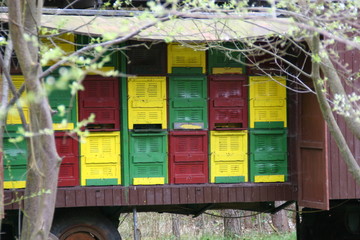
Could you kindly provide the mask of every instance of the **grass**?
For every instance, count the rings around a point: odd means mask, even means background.
[[[291,232],[289,233],[284,233],[280,234],[276,233],[266,234],[254,234],[243,236],[240,238],[243,240],[296,240],[296,232]]]
[[[223,237],[223,219],[203,214],[196,218],[190,216],[176,215],[179,224],[180,236],[180,240],[233,240],[232,239]],[[172,214],[144,213],[138,213],[138,228],[141,233],[141,240],[179,240],[179,239],[172,235]],[[269,215],[265,215],[260,218],[256,218],[252,219],[252,229],[245,228],[243,222],[241,224],[241,236],[233,239],[250,240],[295,240],[296,238],[295,230],[293,224],[290,224],[292,232],[279,234],[274,232],[269,225]],[[119,230],[123,240],[129,240],[133,239],[133,221],[132,214],[124,215],[120,219],[121,223]]]
[[[180,240],[232,240],[236,239],[245,240],[296,240],[296,234],[295,232],[292,232],[288,233],[281,234],[273,233],[266,234],[262,233],[257,233],[245,234],[236,238],[226,238],[222,236],[215,235],[209,236],[181,236]],[[178,240],[178,239],[172,236],[157,236],[159,237],[155,237],[147,238],[149,237],[142,238],[140,239],[145,240]]]

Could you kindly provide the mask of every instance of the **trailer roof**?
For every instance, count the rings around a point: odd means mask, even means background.
[[[227,41],[248,38],[257,38],[262,36],[286,34],[291,25],[291,20],[284,18],[274,17],[262,14],[258,14],[254,13],[243,16],[236,15],[230,16],[229,15],[207,14],[201,13],[200,17],[196,19],[187,17],[183,18],[176,18],[160,22],[160,18],[143,17],[139,11],[115,11],[88,10],[84,11],[80,10],[71,11],[53,10],[46,9],[45,13],[42,18],[42,26],[48,28],[57,28],[66,31],[95,36],[100,36],[106,33],[114,33],[119,37],[123,37],[136,30],[138,30],[153,22],[157,22],[152,26],[141,31],[130,39],[143,40],[160,40],[165,41],[169,40],[176,41],[195,41],[199,42],[210,41]],[[5,9],[1,8],[0,21],[9,21]],[[98,14],[94,15],[97,11]]]

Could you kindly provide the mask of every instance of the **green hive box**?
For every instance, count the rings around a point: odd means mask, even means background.
[[[250,129],[250,182],[282,182],[286,181],[287,177],[288,166],[287,157],[287,129],[266,130]]]
[[[4,181],[26,181],[26,171],[27,157],[28,157],[26,140],[25,139],[19,142],[13,143],[8,141],[10,138],[14,138],[18,135],[13,133],[5,134],[4,141]]]
[[[54,130],[66,130],[73,129],[77,121],[76,113],[77,111],[77,107],[76,96],[72,96],[69,88],[66,90],[55,90],[50,93],[49,98],[49,103],[52,109],[58,111],[57,107],[61,105],[65,106],[65,115],[61,116],[59,112],[56,112],[53,116]],[[63,119],[66,119],[68,124],[65,126],[63,126],[59,123],[61,123]]]
[[[184,129],[199,130],[208,128],[208,117],[207,94],[207,80],[206,76],[202,75],[196,76],[169,76],[169,102],[170,124],[170,129],[178,129],[176,130]]]
[[[77,106],[76,101],[76,97],[71,96],[70,90],[55,90],[54,92],[53,90],[49,96],[49,99],[50,105],[52,109],[56,109],[60,105],[64,105],[66,113],[65,116],[60,116],[59,112],[55,114],[53,116],[53,122],[56,123],[61,123],[63,119],[67,119],[68,123],[76,124],[76,108]]]
[[[53,121],[53,126],[54,130],[69,130],[73,129],[77,121],[76,112],[77,114],[77,100],[76,96],[71,95],[70,83],[69,81],[64,89],[56,89],[51,91],[48,96],[49,102],[51,109],[55,111],[52,117]],[[56,82],[57,80],[58,82],[60,74],[58,69],[53,74],[49,75],[44,81],[49,81],[49,77],[54,77]],[[61,105],[65,106],[65,115],[61,116],[57,106]],[[60,124],[64,118],[67,120],[67,125],[64,126]],[[67,67],[60,67],[63,68],[69,68]]]
[[[110,61],[106,62],[104,65],[104,67],[113,67],[116,69],[120,69],[119,65],[118,67],[119,61],[118,57],[119,59],[118,53],[117,51],[113,51],[109,50],[102,56],[108,56],[110,57]],[[100,42],[96,42],[96,41],[92,43],[92,41],[91,37],[84,35],[76,35],[76,43],[78,44],[77,49],[78,50],[90,44],[95,44]],[[91,50],[86,54],[88,57],[92,57],[93,54],[91,53],[95,52],[95,50]]]
[[[226,49],[223,50],[218,48],[210,48],[208,51],[208,70],[209,74],[245,74],[246,70],[245,65],[240,63],[245,61],[245,56],[241,53],[235,50],[238,49],[242,49],[242,45],[230,42],[228,43],[224,43],[222,46],[229,49],[236,49],[233,51],[227,53]],[[238,59],[239,61],[234,60]]]
[[[130,176],[130,185],[143,185],[164,184],[168,182],[167,171],[168,168],[167,163],[168,158],[167,143],[167,132],[149,133],[140,133],[130,132],[130,136],[129,147],[130,151],[129,156],[130,165],[129,163],[129,173],[123,173]]]

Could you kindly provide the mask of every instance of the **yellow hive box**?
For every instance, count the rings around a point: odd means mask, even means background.
[[[285,175],[258,175],[254,177],[254,182],[285,182]]]
[[[107,72],[111,71],[115,71],[115,67],[113,66],[104,66],[104,67],[97,69],[96,68],[96,72],[91,72],[93,71],[87,72],[87,75],[99,75],[99,73]],[[84,66],[83,70],[87,70]]]
[[[62,34],[56,37],[52,37],[52,41],[46,38],[41,41],[51,49],[58,47],[63,51],[64,55],[69,55],[74,52],[75,52],[75,38],[74,34]],[[46,66],[50,66],[54,64],[56,62],[51,61],[47,63]]]
[[[244,131],[210,131],[210,152],[211,156],[210,169],[210,183],[248,182],[248,133],[245,129]]]
[[[133,185],[152,185],[165,184],[165,178],[163,177],[150,177],[146,178],[134,178],[133,181]]]
[[[212,70],[212,74],[243,74],[243,68],[229,67],[213,67]]]
[[[81,168],[80,175],[81,173],[81,185],[116,185],[121,184],[121,170],[120,137],[120,132],[91,132],[88,137],[82,139],[80,152],[81,152],[80,164]]]
[[[4,189],[12,189],[25,188],[26,186],[26,181],[4,181]]]
[[[53,129],[54,131],[58,131],[62,130],[60,131],[70,130],[74,129],[74,123],[68,123],[64,124],[60,123],[53,123]]]
[[[22,124],[20,116],[17,108],[15,104],[9,111],[9,113],[7,119],[7,124]],[[28,103],[25,91],[24,92],[19,100],[18,100],[22,106],[22,109],[27,123],[29,123],[29,118],[30,120],[29,114],[29,110]],[[18,91],[23,84],[24,82],[24,77],[21,75],[14,75],[10,77],[12,77],[13,84]],[[13,94],[9,94],[9,100],[13,98]]]
[[[134,124],[160,124],[162,129],[167,129],[167,119],[166,96],[166,77],[128,77],[128,109],[129,129],[134,129]]]
[[[250,128],[267,128],[267,125],[271,127],[271,122],[275,123],[276,122],[281,125],[272,125],[281,128],[287,128],[287,114],[286,91],[286,79],[283,77],[272,77],[272,78],[265,76],[254,76],[249,78],[250,90],[249,98],[250,102],[249,106],[250,116]]]
[[[172,73],[172,68],[175,67],[188,67],[195,68],[193,67],[202,68],[202,73],[206,73],[206,58],[205,51],[197,51],[193,48],[180,45],[181,44],[171,43],[173,44],[168,44],[168,73]]]

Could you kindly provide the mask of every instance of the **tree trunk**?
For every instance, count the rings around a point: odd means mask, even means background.
[[[26,197],[24,203],[24,214],[22,234],[21,233],[22,239],[47,239],[51,226],[55,206],[59,165],[60,160],[57,154],[55,144],[55,140],[53,134],[49,135],[41,135],[30,137],[28,143],[29,153],[27,175],[27,184],[25,192]],[[38,133],[40,129],[48,128],[40,124],[47,121],[45,119],[51,118],[46,99],[42,99],[41,104],[31,103],[30,106],[30,128],[32,132]],[[38,195],[34,197],[30,197],[34,193]]]
[[[60,159],[57,154],[54,136],[52,132],[52,119],[47,98],[44,93],[44,90],[39,78],[41,71],[38,58],[38,50],[37,43],[25,40],[24,35],[31,36],[31,39],[37,39],[38,27],[40,22],[43,3],[41,0],[30,0],[24,1],[16,0],[8,1],[9,13],[9,26],[15,52],[24,76],[27,96],[33,95],[37,99],[29,99],[30,123],[30,129],[32,136],[28,138],[28,152],[27,175],[24,205],[24,216],[22,225],[21,240],[47,240],[50,232],[55,206]]]
[[[174,214],[172,214],[172,234],[175,238],[176,239],[180,239],[180,227],[178,215]]]
[[[272,223],[276,230],[276,231],[281,232],[288,232],[290,229],[289,224],[289,220],[287,214],[288,213],[284,210],[282,210],[272,215],[271,214]],[[275,203],[275,207],[279,206],[285,202],[281,201],[276,201]]]
[[[235,239],[239,239],[241,234],[240,219],[234,217],[238,216],[238,212],[236,210],[232,209],[225,209],[227,210],[222,210],[222,214],[224,217],[224,237],[226,238]]]

